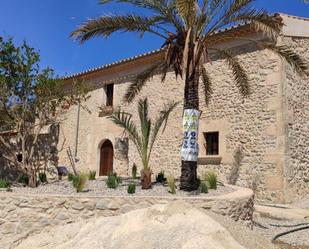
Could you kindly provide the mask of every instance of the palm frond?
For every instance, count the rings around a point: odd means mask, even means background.
[[[183,64],[183,59],[184,53],[187,34],[181,32],[176,35],[171,36],[170,39],[166,40],[165,44],[164,45],[166,50],[165,53],[165,60],[169,68],[172,68],[175,73],[177,79],[178,75],[182,77],[184,65]]]
[[[136,146],[140,154],[141,152],[142,144],[141,139],[137,131],[137,128],[133,121],[131,120],[132,116],[132,115],[123,111],[119,110],[115,112],[114,112],[112,116],[110,117],[109,117],[112,121],[114,123],[125,130],[128,134],[130,138]]]
[[[161,62],[151,66],[136,76],[132,82],[129,86],[124,97],[124,101],[128,102],[129,103],[133,101],[133,100],[136,96],[142,89],[148,80],[150,80],[154,75],[162,73],[164,77],[162,77],[163,81],[165,78],[166,73],[168,69],[168,68],[165,62]]]
[[[238,13],[240,14],[233,15],[226,20],[225,24],[228,24],[236,22],[249,22],[252,27],[257,31],[261,31],[270,37],[275,37],[280,33],[283,23],[282,25],[282,20],[278,16],[272,15],[267,15],[269,14],[265,11],[258,11],[254,9],[250,9],[245,11]]]
[[[162,130],[162,134],[164,132],[167,124],[170,113],[174,110],[179,103],[180,102],[169,102],[165,107],[163,111],[162,110],[159,116],[155,121],[151,136],[149,149],[148,156],[150,156],[153,146],[160,129],[164,123],[164,125]]]
[[[225,11],[225,16],[232,16],[236,14],[238,14],[247,9],[254,0],[233,0],[230,4],[226,12]]]
[[[249,23],[255,30],[264,32],[267,36],[273,38],[277,36],[280,32],[282,27],[282,19],[277,15],[269,15],[267,11],[261,10],[257,10],[250,7],[253,0],[234,0],[227,5],[227,1],[218,1],[221,2],[225,2],[225,6],[221,4],[213,13],[208,11],[207,15],[208,17],[208,22],[205,23],[205,40],[209,36],[214,34],[218,30],[225,27],[239,23]],[[206,26],[209,24],[210,27]]]
[[[224,15],[221,13],[228,7],[226,7],[229,1],[227,0],[213,0],[208,3],[208,6],[204,14],[205,18],[204,17],[204,22],[201,26],[201,30],[203,31],[205,38],[209,35],[210,35],[214,32],[221,27],[224,20]]]
[[[191,27],[196,17],[197,7],[196,9],[197,5],[196,0],[176,0],[176,5],[177,11],[179,15],[184,21],[187,27]]]
[[[205,99],[205,103],[208,105],[211,98],[212,92],[213,94],[212,85],[212,81],[208,73],[203,65],[201,67],[201,74],[203,86],[204,95]]]
[[[138,102],[138,115],[139,113],[140,123],[142,127],[149,119],[148,116],[148,99],[146,98],[144,99],[140,99]]]
[[[250,95],[250,88],[249,79],[247,73],[238,60],[234,55],[227,50],[221,49],[210,48],[211,50],[215,50],[216,51],[225,59],[226,59],[228,64],[232,70],[234,77],[235,82],[237,87],[239,88],[240,92],[243,96],[247,96]]]
[[[203,8],[207,9],[206,10],[206,14],[207,16],[211,16],[215,13],[217,13],[216,9],[217,10],[222,8],[222,6],[224,6],[227,2],[227,0],[211,0],[207,1],[207,6]]]
[[[176,27],[176,28],[179,32],[184,29],[183,28],[181,21],[177,15],[175,10],[175,6],[176,6],[175,0],[168,1],[164,0],[101,0],[100,3],[102,4],[106,4],[114,2],[119,3],[123,3],[130,4],[136,7],[141,8],[148,9],[159,15],[162,22],[161,24],[165,23],[166,24],[171,24]]]
[[[259,46],[263,48],[268,49],[272,51],[276,54],[278,55],[290,65],[298,74],[302,76],[306,75],[309,76],[309,62],[303,59],[300,55],[295,52],[290,48],[286,46],[276,46],[272,44],[268,43],[258,43]]]
[[[152,10],[161,11],[165,6],[165,8],[171,5],[174,1],[158,0],[100,0],[99,2],[100,4],[117,3],[124,3],[133,5],[136,7],[143,8],[147,8]]]
[[[102,16],[96,19],[90,20],[85,22],[78,28],[72,32],[70,36],[78,40],[82,43],[90,39],[90,38],[102,36],[107,37],[114,33],[118,31],[129,32],[137,32],[142,36],[145,32],[158,33],[150,27],[155,24],[158,20],[152,17],[146,17],[139,15],[129,14],[125,15]]]

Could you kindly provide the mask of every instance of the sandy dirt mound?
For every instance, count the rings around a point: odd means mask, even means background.
[[[224,249],[240,249],[244,248],[232,237],[228,231],[217,222],[204,213],[182,202],[177,202],[166,205],[156,205],[148,208],[132,211],[123,215],[111,217],[103,217],[86,221],[55,227],[40,234],[28,238],[20,243],[17,249],[33,249],[37,248],[48,249],[46,248],[59,249],[65,248],[92,249],[100,248],[109,249],[123,248],[146,249],[154,248],[167,249],[180,248],[187,249],[191,248]]]

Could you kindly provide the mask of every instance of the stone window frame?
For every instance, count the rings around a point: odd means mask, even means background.
[[[112,114],[114,110],[114,106],[115,84],[113,83],[108,83],[110,84],[105,84],[102,89],[103,91],[102,105],[98,108],[100,109],[99,113],[99,117],[101,117],[108,116]],[[112,85],[112,94],[113,94],[111,98],[109,100],[107,94],[108,85],[109,86]],[[109,103],[110,102],[112,103]]]
[[[198,164],[203,165],[211,164],[212,165],[228,164],[229,163],[233,160],[233,156],[229,153],[227,152],[226,143],[226,139],[228,132],[228,120],[224,119],[212,120],[202,118],[200,119],[199,134],[199,147],[200,147],[198,160]],[[217,155],[206,155],[206,150],[204,146],[205,142],[204,133],[209,133],[212,132],[218,132],[219,138],[218,137],[219,143],[219,154]]]
[[[219,131],[213,131],[211,132],[203,132],[204,138],[204,145],[206,152],[206,156],[218,156],[220,152],[219,150],[220,140]],[[217,143],[215,143],[215,140],[217,140]]]

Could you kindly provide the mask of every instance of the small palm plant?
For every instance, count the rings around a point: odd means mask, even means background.
[[[143,189],[147,189],[151,187],[151,176],[152,172],[149,163],[151,154],[154,144],[159,132],[160,128],[164,125],[162,132],[164,132],[170,113],[173,111],[178,103],[172,102],[165,106],[164,110],[161,111],[159,116],[156,119],[153,126],[148,114],[148,98],[138,100],[138,112],[140,123],[141,133],[138,132],[137,126],[131,119],[132,115],[123,111],[119,110],[112,115],[111,118],[114,123],[123,128],[124,128],[128,135],[130,140],[134,143],[141,159],[143,165],[143,169],[141,172],[141,181]]]

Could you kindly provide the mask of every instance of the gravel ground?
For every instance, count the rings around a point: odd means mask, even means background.
[[[288,206],[298,208],[309,209],[309,198],[305,199],[304,199],[296,201],[287,205]]]
[[[108,188],[104,180],[98,180],[88,181],[84,191],[80,193],[76,193],[76,190],[73,188],[72,183],[66,180],[59,181],[55,181],[47,184],[41,185],[37,188],[21,187],[20,185],[16,185],[11,187],[13,193],[30,194],[45,194],[68,195],[95,196],[124,196],[129,195],[127,192],[128,183],[132,182],[132,179],[124,179],[120,185],[116,189],[112,189]],[[159,183],[154,183],[152,189],[148,190],[142,190],[139,180],[135,180],[136,186],[136,192],[133,196],[172,196],[168,191],[169,189],[167,185]],[[212,196],[224,194],[231,192],[234,190],[230,187],[218,185],[217,190],[209,190],[209,193],[205,194],[199,193],[198,191],[188,192],[177,190],[175,196]]]
[[[292,225],[296,224],[309,222],[309,220],[305,221],[293,220],[278,220],[256,216],[254,222],[255,224],[252,230],[249,228],[239,223],[234,221],[228,217],[219,215],[209,211],[206,213],[213,218],[229,230],[233,237],[237,239],[244,247],[252,249],[273,249],[277,248],[284,249],[309,249],[309,229],[300,231],[283,236],[273,243],[271,241],[273,237],[277,234],[295,228],[293,227],[279,227],[271,226],[270,224],[288,225]]]
[[[254,221],[255,221],[255,225],[253,229],[255,231],[262,235],[270,241],[271,241],[274,236],[280,233],[293,229],[298,227],[282,227],[272,226],[271,224],[283,226],[284,224],[289,226],[302,223],[308,223],[309,225],[309,220],[277,220],[269,218],[261,217],[257,216]],[[309,229],[299,231],[289,234],[283,236],[277,239],[277,243],[280,244],[280,248],[299,249],[309,249]]]
[[[228,229],[232,236],[242,245],[246,248],[249,249],[280,249],[282,248],[272,243],[271,244],[271,240],[265,237],[265,234],[258,232],[254,229],[255,230],[252,230],[248,227],[238,222],[236,222],[229,217],[216,214],[210,211],[206,211],[204,210],[209,216],[213,218],[223,226],[227,229]]]

